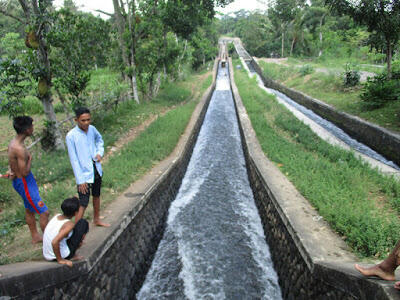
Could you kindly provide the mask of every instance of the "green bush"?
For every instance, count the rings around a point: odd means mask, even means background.
[[[54,104],[54,109],[55,113],[60,113],[64,112],[64,108],[62,104],[62,103],[59,102]]]
[[[353,87],[359,84],[360,80],[360,73],[355,67],[348,63],[347,63],[345,67],[345,71],[343,75],[343,83],[345,87]]]
[[[42,114],[44,113],[42,104],[38,98],[34,96],[26,96],[22,101],[22,109],[26,114],[31,115],[38,114]]]
[[[313,67],[310,65],[304,65],[300,68],[299,72],[301,75],[302,76],[303,76],[313,73],[314,71]]]
[[[388,102],[393,101],[400,99],[400,72],[392,72],[392,78],[388,79],[386,73],[373,77],[375,78],[368,78],[367,82],[364,85],[362,94],[360,96],[363,101],[363,106],[369,109],[374,109],[379,108],[383,106]]]

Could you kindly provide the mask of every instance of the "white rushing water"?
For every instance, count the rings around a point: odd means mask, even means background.
[[[260,219],[249,183],[235,109],[230,88],[228,72],[226,68],[219,68],[216,90],[213,95],[202,127],[178,195],[170,206],[166,229],[142,288],[136,296],[140,299],[282,299],[277,276],[273,266]]]
[[[381,171],[386,174],[393,175],[400,178],[400,167],[393,162],[388,160],[383,156],[364,144],[351,137],[341,129],[331,122],[322,118],[311,110],[299,104],[284,94],[276,90],[265,87],[261,78],[254,70],[250,69],[247,63],[242,58],[241,60],[243,65],[249,74],[249,76],[256,76],[260,88],[271,94],[275,95],[277,100],[288,108],[295,116],[306,124],[318,135],[325,140],[334,145],[336,145],[348,150],[353,150],[357,156],[359,156],[373,167],[377,167]]]

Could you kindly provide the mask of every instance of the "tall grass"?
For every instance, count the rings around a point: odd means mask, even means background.
[[[400,222],[398,217],[400,210],[400,183],[394,179],[382,175],[376,170],[372,169],[349,152],[333,146],[318,137],[311,129],[296,118],[282,105],[277,103],[275,97],[270,95],[258,88],[255,78],[249,79],[246,73],[242,70],[235,70],[235,81],[261,146],[267,157],[278,165],[283,173],[291,180],[304,197],[308,199],[323,217],[346,241],[358,255],[366,257],[385,257],[399,238]]]

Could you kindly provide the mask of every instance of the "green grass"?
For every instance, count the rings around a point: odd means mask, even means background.
[[[338,232],[358,255],[365,257],[385,257],[397,241],[400,228],[399,214],[400,210],[400,183],[394,179],[382,175],[377,171],[372,169],[355,157],[352,153],[333,146],[322,140],[283,106],[277,103],[275,97],[270,95],[258,88],[255,78],[249,79],[246,73],[242,70],[235,70],[235,80],[257,136],[263,150],[269,159],[276,163],[284,174],[291,180],[302,195],[307,198],[334,230]]]
[[[354,88],[343,88],[342,78],[333,72],[329,74],[314,71],[311,75],[302,76],[294,66],[287,66],[270,63],[260,62],[260,67],[262,68],[264,75],[277,81],[289,87],[300,91],[312,97],[320,100],[335,107],[337,110],[346,112],[396,132],[400,132],[400,101],[390,102],[381,108],[373,110],[368,110],[363,107],[361,99],[359,97],[361,92],[362,86],[360,85]]]
[[[114,110],[103,110],[93,113],[94,126],[102,133],[107,152],[117,140],[131,128],[139,125],[151,115],[157,114],[161,115],[150,126],[131,142],[124,146],[122,150],[110,158],[104,165],[104,174],[102,194],[102,205],[112,202],[118,194],[126,188],[135,180],[141,177],[157,163],[169,155],[176,145],[187,124],[200,96],[208,86],[204,83],[213,77],[193,74],[184,81],[166,84],[154,100],[137,105],[132,101],[119,104]],[[24,208],[20,198],[13,189],[9,180],[0,180],[0,264],[5,264],[28,260],[41,260],[41,247],[30,246],[30,239],[24,218]],[[66,198],[76,194],[76,187],[73,174],[66,151],[50,152],[42,152],[38,146],[33,151],[33,159],[32,170],[37,180],[41,196],[45,201],[52,215],[59,210],[60,203]],[[5,171],[7,164],[7,158],[3,154],[0,158],[0,172]],[[88,207],[87,215],[91,216],[91,206]],[[160,114],[169,110],[164,116]]]

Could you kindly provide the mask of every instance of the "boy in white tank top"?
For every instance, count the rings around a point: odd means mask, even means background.
[[[80,247],[85,236],[89,229],[88,222],[84,219],[80,219],[75,225],[71,219],[76,216],[79,210],[79,202],[78,198],[74,197],[63,200],[61,207],[63,214],[58,214],[52,218],[46,227],[43,237],[43,255],[45,259],[50,261],[57,260],[58,263],[67,265],[67,266],[72,267],[72,260],[82,259],[75,255],[76,250]]]

